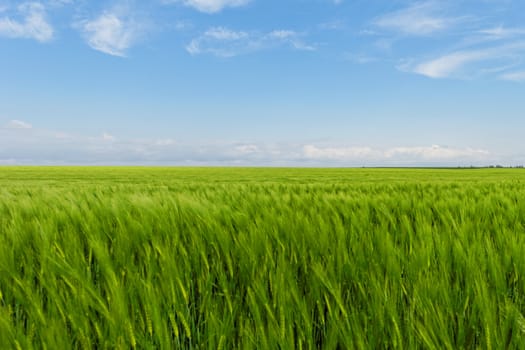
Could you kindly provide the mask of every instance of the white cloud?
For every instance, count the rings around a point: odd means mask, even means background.
[[[453,161],[466,161],[477,162],[487,160],[491,154],[487,150],[467,148],[450,148],[437,145],[417,147],[395,147],[381,150],[368,147],[321,147],[313,145],[305,145],[303,148],[303,154],[306,159],[311,159],[321,161],[364,162],[371,162],[377,164],[389,164],[399,162],[400,164],[407,163],[413,163],[442,162],[447,163]]]
[[[268,33],[268,37],[271,37],[279,39],[288,39],[293,38],[297,36],[297,34],[295,31],[287,30],[275,30]]]
[[[371,22],[373,31],[366,28],[361,33],[371,33],[378,38],[368,46],[369,53],[363,57],[378,57],[378,49],[389,56],[379,54],[383,59],[390,61],[397,56],[397,68],[402,71],[419,74],[431,78],[473,79],[483,77],[487,77],[504,80],[522,81],[519,71],[523,71],[525,52],[525,27],[515,26],[508,26],[508,18],[502,19],[501,24],[493,25],[498,17],[497,1],[494,1],[492,11],[495,16],[487,16],[485,8],[472,8],[469,13],[465,13],[465,8],[447,1],[429,0],[415,0],[405,2],[410,4],[402,9],[382,15]],[[349,59],[355,62],[366,63],[360,56],[350,55]],[[404,57],[399,54],[399,50],[405,50]],[[398,44],[402,41],[408,42],[402,47]],[[432,40],[420,40],[432,36]]]
[[[504,80],[519,82],[525,82],[525,71],[513,71],[515,72],[510,72],[500,75],[500,78]]]
[[[61,7],[67,5],[71,5],[75,3],[75,0],[49,0],[49,4],[52,6],[57,7]]]
[[[375,62],[379,61],[377,57],[369,56],[365,54],[361,53],[354,53],[348,52],[344,54],[343,53],[343,58],[348,61],[360,64],[365,64]]]
[[[22,18],[18,20],[8,17],[0,17],[0,36],[3,36],[11,38],[20,38],[33,39],[43,43],[49,41],[53,38],[54,30],[47,20],[46,9],[41,3],[35,2],[27,2],[17,6],[18,15]]]
[[[525,33],[525,28],[510,28],[502,26],[499,26],[480,30],[477,32],[482,35],[487,39],[494,40],[498,40],[524,35]]]
[[[435,146],[423,147],[400,147],[383,150],[366,147],[327,147],[312,145],[299,146],[295,145],[239,144],[229,142],[210,144],[196,144],[180,143],[159,139],[116,139],[109,142],[100,137],[85,137],[79,136],[57,137],[56,133],[31,129],[27,135],[16,130],[0,129],[0,158],[15,164],[179,164],[228,165],[236,164],[253,165],[325,166],[330,165],[360,166],[365,165],[375,166],[388,165],[420,165],[463,166],[496,164],[495,157],[487,151],[467,148],[459,149]]]
[[[29,124],[18,121],[11,121],[6,128],[0,128],[0,162],[16,164],[142,164],[168,162],[174,160],[180,160],[186,158],[172,139],[121,139],[107,133],[103,133],[99,136],[90,136],[67,133],[59,131],[31,128]]]
[[[188,20],[177,20],[173,23],[172,27],[176,30],[179,31],[183,31],[188,30],[193,28],[193,26],[194,26],[192,22]]]
[[[17,120],[11,120],[6,124],[6,128],[13,129],[31,129],[32,127],[33,126],[29,123],[23,121]]]
[[[457,71],[465,65],[469,63],[485,59],[491,56],[489,53],[482,51],[466,51],[464,52],[457,52],[439,57],[426,62],[421,63],[414,67],[412,71],[415,73],[427,76],[433,78],[441,78],[448,77]]]
[[[105,141],[115,141],[115,137],[112,135],[106,132],[105,131],[102,135],[102,139]]]
[[[212,27],[201,35],[195,38],[186,46],[186,50],[193,55],[206,53],[221,57],[231,57],[263,50],[286,46],[298,50],[310,51],[315,49],[315,47],[304,42],[301,38],[301,34],[290,30],[276,30],[265,33],[256,32],[236,31],[223,27]]]
[[[169,139],[160,139],[155,141],[155,145],[160,146],[168,146],[175,145],[176,141],[168,138]]]
[[[513,42],[508,44],[476,50],[466,50],[453,52],[433,59],[417,63],[403,64],[399,66],[400,70],[408,71],[426,76],[432,78],[442,78],[468,76],[475,76],[484,73],[498,72],[512,66],[513,61],[519,61],[525,52],[525,42]],[[488,64],[496,62],[499,63],[497,67],[486,68]],[[478,67],[473,63],[483,63],[482,67]]]
[[[374,22],[375,25],[382,28],[396,31],[406,35],[423,36],[447,30],[457,22],[457,19],[446,17],[439,14],[440,10],[436,2],[431,1],[419,2],[400,10],[386,14],[378,18]]]
[[[214,13],[219,12],[225,8],[230,7],[237,7],[245,5],[251,1],[249,0],[165,0],[164,3],[181,3],[187,6],[193,7],[199,11],[209,13]]]
[[[118,13],[118,11],[112,12],[105,12],[93,20],[85,21],[79,25],[90,47],[98,51],[115,56],[124,57],[127,51],[137,40],[140,35],[143,28],[140,24],[128,16]]]
[[[331,20],[333,21],[323,22],[317,25],[318,29],[325,30],[335,30],[333,31],[341,30],[346,28],[346,24],[344,21],[340,20]]]
[[[218,40],[222,40],[229,41],[245,39],[249,37],[249,34],[245,32],[241,31],[233,31],[229,29],[222,27],[214,27],[216,28],[212,28],[205,32],[204,36]]]
[[[241,154],[251,154],[260,152],[259,146],[252,144],[243,144],[235,147],[234,149]]]
[[[464,159],[464,158],[476,160],[483,159],[490,155],[490,154],[487,150],[467,148],[460,149],[444,147],[437,145],[433,145],[429,147],[400,147],[389,149],[383,153],[386,158],[407,158],[423,160],[443,160]]]
[[[349,147],[340,145],[311,143],[306,144],[220,141],[212,143],[190,143],[169,138],[127,138],[121,135],[116,137],[107,133],[91,136],[37,128],[33,128],[27,123],[19,121],[10,121],[7,128],[0,128],[0,162],[17,164],[151,164],[241,165],[318,166],[401,166],[405,165],[416,166],[459,166],[501,164],[523,164],[523,158],[518,155],[496,155],[486,150],[469,147],[424,146],[414,147],[401,146],[397,147],[376,148],[369,146]]]
[[[306,158],[320,160],[350,160],[372,158],[378,158],[381,156],[380,152],[368,147],[320,147],[313,145],[305,145],[303,148],[303,153]]]

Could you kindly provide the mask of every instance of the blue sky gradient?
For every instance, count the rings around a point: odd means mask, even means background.
[[[446,0],[434,1],[388,0],[200,0],[102,1],[66,0],[18,1],[0,0],[0,164],[123,164],[323,166],[420,166],[525,165],[525,2],[516,0]]]

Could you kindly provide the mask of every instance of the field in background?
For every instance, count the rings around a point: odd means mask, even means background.
[[[344,169],[41,167],[0,167],[0,349],[136,348],[267,348],[271,349],[400,348],[524,348],[525,344],[525,170]]]

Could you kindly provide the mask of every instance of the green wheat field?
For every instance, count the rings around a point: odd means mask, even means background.
[[[525,169],[331,169],[84,167],[0,167],[0,349],[430,349],[525,349]]]

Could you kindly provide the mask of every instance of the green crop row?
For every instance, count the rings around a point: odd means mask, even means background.
[[[423,349],[525,349],[525,170],[473,170],[165,168],[28,168],[0,167],[0,349],[234,349],[380,349],[384,348]]]

